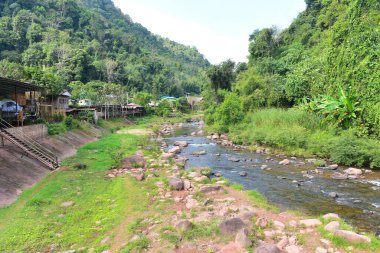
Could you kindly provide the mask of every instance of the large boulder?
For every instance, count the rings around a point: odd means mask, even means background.
[[[236,233],[243,228],[247,227],[246,226],[246,224],[239,218],[232,218],[224,221],[219,225],[220,231],[223,235],[231,235]]]
[[[143,156],[137,155],[133,155],[135,156],[130,156],[123,159],[122,162],[122,168],[124,169],[141,168],[145,168],[146,164],[146,161]]]
[[[181,179],[174,177],[170,177],[169,180],[169,185],[171,189],[179,191],[184,189],[184,183]]]
[[[255,253],[281,253],[281,251],[276,245],[270,244],[263,244],[259,246],[254,252]]]
[[[361,175],[363,173],[361,169],[354,168],[351,168],[344,170],[345,173],[349,175],[355,175],[353,176]]]
[[[176,155],[173,153],[163,153],[161,156],[162,159],[167,160],[174,157]]]
[[[335,235],[343,238],[350,242],[355,243],[370,243],[371,241],[371,239],[363,235],[358,234],[354,232],[345,230],[338,230],[334,232]]]

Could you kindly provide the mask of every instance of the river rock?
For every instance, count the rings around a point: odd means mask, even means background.
[[[191,222],[187,220],[182,220],[184,221],[181,221],[176,225],[177,229],[181,230],[182,231],[187,231],[191,230],[194,226],[195,225]]]
[[[360,175],[363,173],[361,169],[354,168],[350,168],[343,171],[346,173],[346,174],[355,176]]]
[[[278,163],[281,165],[289,165],[291,163],[289,159],[285,159],[281,161]]]
[[[330,165],[329,164],[327,168],[330,170],[337,170],[339,166],[340,165],[334,164]]]
[[[316,251],[314,252],[317,253],[328,253],[328,250],[324,248],[320,247],[317,247]]]
[[[245,171],[243,171],[238,174],[242,177],[245,177],[249,174]]]
[[[337,199],[338,195],[336,192],[330,192],[329,195],[330,197],[335,199],[336,197]]]
[[[175,190],[180,191],[184,189],[184,183],[181,179],[174,177],[170,177],[169,180],[169,185],[171,189]]]
[[[250,247],[252,244],[252,242],[250,238],[249,237],[249,232],[246,228],[242,228],[237,234],[235,238],[235,242],[239,247],[244,248]]]
[[[168,153],[177,154],[181,152],[181,147],[177,146],[174,147],[168,150]]]
[[[339,229],[340,225],[339,222],[335,221],[333,221],[329,223],[323,228],[327,231],[332,232],[333,232]]]
[[[338,214],[333,213],[329,213],[322,216],[324,217],[322,218],[327,219],[335,219],[339,220],[340,218]]]
[[[222,177],[222,174],[219,172],[215,174],[215,177]]]
[[[263,244],[259,246],[254,252],[255,253],[281,253],[281,251],[276,245],[270,244]]]
[[[191,189],[192,187],[191,181],[187,179],[186,179],[182,182],[184,182],[184,189],[187,191]]]
[[[224,188],[222,186],[218,185],[205,185],[207,186],[202,186],[200,189],[201,192],[205,194],[211,194],[220,192],[224,190]]]
[[[276,229],[281,230],[283,230],[285,228],[285,224],[279,221],[275,220],[273,221],[273,225]]]
[[[204,175],[199,176],[201,177],[195,177],[193,180],[196,182],[203,182],[209,179],[208,178],[208,177]]]
[[[235,157],[231,157],[227,160],[234,162],[240,162],[240,159],[239,159]]]
[[[190,155],[197,156],[205,155],[208,153],[205,151],[196,151],[198,152],[194,152]]]
[[[218,140],[220,138],[219,135],[220,134],[212,134],[211,137],[211,139],[216,140]]]
[[[282,250],[288,245],[289,245],[289,241],[288,237],[286,237],[282,238],[277,244],[277,247]]]
[[[256,225],[262,228],[264,228],[268,226],[268,220],[266,218],[262,217],[258,219],[257,220],[255,224]]]
[[[338,172],[334,172],[331,176],[331,178],[338,180],[344,180],[348,179],[348,175],[347,174],[343,174]]]
[[[354,232],[345,230],[336,230],[334,234],[337,236],[341,237],[345,239],[350,242],[355,243],[362,243],[362,242],[366,243],[370,243],[371,241],[371,239],[363,235],[358,234]]]
[[[236,233],[241,229],[247,226],[246,225],[240,218],[232,218],[222,222],[219,226],[221,234],[226,235],[231,235]]]
[[[173,153],[163,153],[161,156],[162,159],[167,160],[174,157],[176,155]]]
[[[322,222],[320,220],[316,219],[305,219],[307,220],[302,220],[301,219],[300,224],[306,226],[307,228],[314,227],[321,225],[322,225]]]
[[[186,141],[176,141],[174,144],[174,146],[178,146],[183,148],[188,146],[188,142]]]
[[[198,201],[195,200],[195,199],[189,198],[191,199],[188,199],[186,204],[186,208],[191,209],[198,207],[199,205]]]
[[[285,252],[288,253],[300,253],[301,251],[298,246],[294,245],[289,245],[285,247]]]

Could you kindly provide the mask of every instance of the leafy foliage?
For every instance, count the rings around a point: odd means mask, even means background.
[[[26,1],[17,0],[13,1],[1,1],[0,6],[0,76],[29,81],[43,86],[53,93],[59,93],[72,82],[83,83],[85,88],[92,87],[92,81],[99,81],[105,83],[117,83],[127,87],[129,91],[145,91],[152,92],[154,83],[158,85],[157,90],[158,95],[162,94],[179,96],[185,93],[196,93],[200,91],[201,86],[198,80],[202,80],[203,71],[209,64],[195,48],[182,45],[161,37],[154,35],[138,23],[134,23],[128,15],[124,15],[120,10],[116,8],[111,0],[62,0],[58,1],[44,0],[34,0]],[[93,96],[93,94],[80,93],[80,96]]]

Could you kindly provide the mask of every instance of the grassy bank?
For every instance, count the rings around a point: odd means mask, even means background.
[[[82,247],[92,247],[99,251],[104,250],[108,246],[103,246],[99,243],[108,235],[112,236],[111,232],[126,216],[130,218],[147,208],[148,203],[147,192],[152,183],[146,183],[145,189],[133,179],[127,177],[110,180],[106,176],[106,172],[116,163],[112,153],[122,149],[122,156],[133,155],[139,148],[146,148],[147,142],[146,138],[129,134],[110,134],[97,141],[86,145],[79,149],[77,155],[63,162],[63,170],[59,171],[48,176],[34,187],[24,192],[16,203],[6,208],[0,209],[0,252],[27,252],[48,251],[52,248],[56,251],[81,248]],[[66,207],[62,203],[73,201],[73,204]],[[77,169],[79,164],[84,165],[85,169]]]
[[[244,121],[236,126],[230,127],[230,139],[237,143],[247,145],[259,145],[268,146],[291,155],[314,156],[331,159],[333,162],[349,166],[359,166],[375,168],[380,168],[380,142],[374,139],[362,138],[357,137],[351,130],[338,130],[325,122],[323,118],[316,115],[295,109],[288,110],[276,109],[263,109],[247,115]]]

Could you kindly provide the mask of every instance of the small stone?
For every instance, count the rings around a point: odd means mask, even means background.
[[[361,175],[363,173],[361,169],[354,168],[351,168],[344,170],[345,173],[349,175],[355,175],[353,176]]]
[[[168,153],[175,154],[177,154],[181,152],[181,147],[176,146],[174,147],[169,150],[168,149]]]
[[[238,174],[242,177],[245,177],[249,174],[245,171],[243,171]]]
[[[188,142],[186,141],[176,141],[174,144],[174,146],[178,146],[184,148],[182,147],[187,147],[188,146]]]
[[[330,241],[326,239],[320,239],[321,243],[325,246],[330,246],[331,245],[331,241]]]
[[[309,219],[305,220],[302,220],[301,219],[300,224],[306,226],[307,228],[314,227],[321,225],[322,225],[322,222],[320,220],[316,219]]]
[[[335,221],[333,221],[329,223],[323,228],[327,231],[332,232],[333,232],[339,229],[340,225],[339,222]]]
[[[285,159],[280,162],[278,163],[281,165],[289,165],[291,163],[289,159]]]
[[[206,194],[210,194],[217,193],[223,191],[224,188],[222,186],[218,185],[210,185],[212,186],[206,185],[208,186],[202,186],[200,190],[202,193]]]
[[[332,179],[340,180],[344,180],[348,179],[348,175],[347,174],[343,174],[338,172],[334,172],[331,176]]]
[[[316,253],[328,253],[327,249],[321,248],[323,247],[318,247],[315,252]]]
[[[184,221],[181,221],[178,223],[176,227],[178,227],[176,228],[182,231],[187,231],[191,230],[194,226],[195,225],[191,222],[187,220],[182,220]]]
[[[298,246],[294,245],[290,245],[285,247],[285,252],[288,253],[299,253],[301,252]]]
[[[330,192],[329,195],[329,197],[334,198],[334,199],[338,197],[338,194],[335,192]]]
[[[264,244],[260,246],[253,252],[256,253],[281,253],[281,251],[276,245],[270,244]]]
[[[246,228],[242,228],[237,234],[235,238],[235,242],[239,247],[244,248],[250,247],[252,245],[252,241],[249,238],[249,232]]]
[[[256,225],[262,228],[268,227],[267,226],[268,224],[268,220],[266,218],[262,217],[258,219],[257,220],[255,224]]]
[[[68,202],[64,202],[60,205],[63,207],[69,207],[74,205],[76,203],[73,201],[66,201]]]
[[[283,249],[287,246],[289,245],[289,239],[286,237],[284,237],[284,238],[280,240],[277,244],[277,246],[279,249]]]
[[[322,217],[325,219],[340,219],[339,215],[338,215],[334,213],[330,213],[326,214]]]
[[[191,181],[187,179],[186,179],[182,182],[184,182],[184,189],[187,191],[191,189],[192,187]]]
[[[330,165],[327,167],[327,168],[331,170],[337,170],[339,166],[340,165],[334,164]]]
[[[184,189],[184,183],[181,179],[174,177],[170,177],[169,180],[169,185],[171,189],[175,190],[180,191]]]
[[[273,222],[274,227],[281,230],[285,229],[285,224],[279,221],[275,220]]]
[[[297,221],[293,220],[291,220],[290,222],[289,220],[289,224],[288,222],[289,226],[293,227],[297,227],[298,225]]]
[[[198,207],[199,205],[198,201],[197,201],[194,199],[189,199],[186,204],[186,208],[191,209]]]
[[[228,159],[229,161],[236,162],[236,163],[240,161],[241,160],[235,157],[232,157]]]

